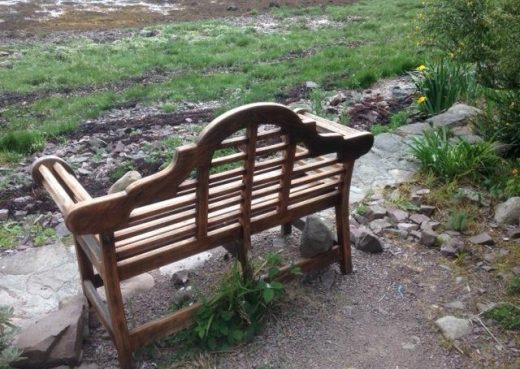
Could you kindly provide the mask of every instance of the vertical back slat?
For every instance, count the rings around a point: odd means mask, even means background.
[[[279,194],[279,200],[278,213],[282,213],[286,211],[288,206],[292,175],[293,173],[294,161],[296,150],[296,146],[295,142],[291,142],[292,140],[289,135],[285,135],[284,139],[288,146],[284,154],[284,161],[282,167],[282,176],[280,180],[281,190]]]
[[[204,238],[207,236],[208,226],[208,206],[209,198],[208,200],[209,192],[209,166],[199,166],[197,172],[197,199],[196,216],[197,234],[196,236],[199,240]]]
[[[242,191],[241,217],[240,219],[243,233],[242,238],[242,243],[238,248],[238,253],[239,259],[243,266],[247,266],[247,254],[251,246],[251,229],[250,225],[251,219],[251,207],[254,176],[254,171],[256,155],[257,136],[258,126],[255,124],[249,124],[246,130],[247,143],[246,150],[246,159],[244,165],[245,172],[242,177],[243,183],[244,185]]]

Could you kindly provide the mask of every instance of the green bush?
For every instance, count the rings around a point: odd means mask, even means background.
[[[457,180],[465,180],[475,183],[480,183],[488,177],[493,175],[497,169],[501,167],[501,160],[495,152],[492,144],[485,142],[480,142],[471,144],[462,139],[455,143],[450,143],[448,132],[446,129],[440,129],[435,131],[425,132],[423,137],[412,139],[409,145],[413,155],[419,160],[422,171],[428,174],[432,174],[441,180],[446,183]]]
[[[500,305],[485,313],[484,316],[487,318],[492,319],[500,323],[504,328],[512,330],[520,330],[520,308],[510,304],[505,303]]]
[[[417,102],[418,107],[420,111],[430,116],[443,112],[464,96],[474,95],[477,89],[473,73],[467,66],[447,60],[443,60],[437,63],[429,63],[418,67],[416,71],[410,74],[420,96]]]
[[[483,133],[486,137],[496,139],[511,145],[508,154],[514,157],[520,155],[520,62],[520,0],[426,0],[424,12],[419,14],[419,26],[420,42],[435,46],[455,60],[464,63],[474,63],[477,82],[492,90],[488,95],[488,99],[492,106],[491,113],[480,125]]]
[[[0,369],[8,369],[10,363],[16,360],[20,355],[19,350],[10,346],[13,335],[15,328],[10,322],[11,317],[13,312],[12,308],[6,306],[0,305]]]

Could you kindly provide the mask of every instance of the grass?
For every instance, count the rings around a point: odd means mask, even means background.
[[[106,111],[131,101],[164,106],[170,112],[179,101],[221,101],[226,108],[250,102],[282,98],[292,86],[312,80],[329,90],[339,88],[364,88],[381,78],[402,73],[415,67],[423,57],[419,55],[411,38],[406,36],[411,28],[412,19],[421,6],[417,0],[389,0],[384,2],[372,0],[344,6],[313,7],[305,9],[273,9],[273,15],[283,24],[281,32],[271,33],[257,32],[252,28],[229,25],[220,20],[179,23],[158,26],[158,35],[153,37],[132,36],[112,42],[98,43],[85,38],[73,38],[59,44],[20,44],[13,47],[25,56],[14,61],[12,70],[0,69],[0,92],[37,94],[38,98],[30,104],[7,106],[0,114],[7,123],[0,133],[10,135],[8,139],[0,139],[0,152],[19,153],[26,154],[38,150],[47,138],[61,136],[75,129],[82,120],[97,118]],[[316,30],[309,27],[305,19],[296,21],[292,18],[301,14],[325,16],[338,23]],[[132,83],[132,78],[148,75],[161,75],[160,81],[152,83]],[[290,55],[305,55],[299,58]]]
[[[505,328],[511,330],[520,330],[520,308],[510,304],[505,303],[500,305],[485,313],[484,316],[487,318],[492,319],[498,322]]]
[[[52,228],[46,228],[37,223],[25,226],[19,222],[13,221],[8,221],[6,222],[0,223],[0,248],[8,249],[17,246],[21,239],[25,237],[31,241],[34,246],[42,246],[57,238],[56,231]]]
[[[398,128],[406,124],[409,117],[409,113],[407,110],[403,110],[391,115],[389,123],[384,125],[382,124],[376,124],[370,127],[370,131],[375,135],[387,132],[393,132]]]

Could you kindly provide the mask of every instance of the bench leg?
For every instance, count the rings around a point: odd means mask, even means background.
[[[287,236],[291,234],[292,232],[292,225],[291,223],[287,223],[282,225],[281,226],[281,232],[282,236]]]
[[[350,161],[343,164],[345,170],[341,177],[342,177],[343,183],[340,187],[340,195],[339,200],[335,207],[336,217],[336,223],[338,243],[341,257],[340,264],[340,269],[343,274],[351,274],[353,269],[352,265],[352,261],[350,239],[349,208],[349,196],[350,186],[354,162]]]
[[[120,280],[116,262],[115,247],[113,241],[113,235],[102,235],[103,247],[103,256],[105,279],[104,281],[107,304],[110,316],[112,332],[110,332],[118,353],[118,358],[121,369],[135,369],[135,365],[132,354],[129,337],[129,331],[127,325],[122,295],[120,285]]]
[[[335,207],[336,213],[336,222],[338,243],[341,257],[340,264],[340,269],[343,274],[347,274],[351,273],[353,268],[352,265],[351,249],[350,240],[350,232],[348,218],[348,206],[339,204]]]

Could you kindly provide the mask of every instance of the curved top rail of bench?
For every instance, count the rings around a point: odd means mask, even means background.
[[[339,159],[343,161],[354,160],[369,151],[373,142],[373,135],[365,132],[348,137],[338,134],[318,134],[313,126],[304,124],[295,112],[285,106],[273,103],[257,103],[240,107],[225,113],[214,120],[202,131],[196,143],[182,146],[178,148],[173,162],[161,171],[131,184],[125,191],[80,202],[74,205],[66,218],[66,223],[69,229],[76,234],[101,233],[111,231],[126,224],[132,210],[137,207],[161,201],[175,196],[179,185],[189,176],[193,169],[209,170],[213,153],[224,139],[228,138],[236,132],[251,125],[267,124],[278,125],[293,143],[303,142],[312,156],[337,152]]]

